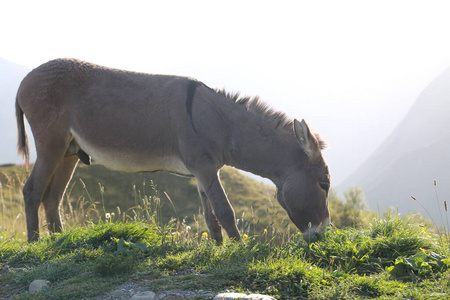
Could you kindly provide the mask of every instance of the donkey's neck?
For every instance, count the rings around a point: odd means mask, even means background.
[[[270,179],[277,185],[282,179],[283,174],[286,169],[292,166],[292,162],[299,156],[299,148],[293,132],[288,125],[279,128],[259,117],[247,117],[233,120],[232,126],[233,130],[230,155],[230,161],[226,163],[242,170]]]

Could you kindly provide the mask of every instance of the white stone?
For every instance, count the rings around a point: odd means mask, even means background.
[[[146,291],[144,292],[140,292],[136,294],[131,297],[131,300],[154,300],[156,296],[156,294],[154,292],[150,291]]]
[[[50,282],[46,280],[34,280],[29,286],[29,292],[31,293],[35,293],[40,291],[44,288],[50,287],[49,286]]]
[[[217,295],[212,299],[215,300],[264,300],[277,300],[274,298],[266,295],[256,294],[251,294],[249,295],[241,293],[222,293]]]
[[[267,295],[255,294],[251,294],[249,295],[244,299],[259,300],[277,300],[277,299]]]

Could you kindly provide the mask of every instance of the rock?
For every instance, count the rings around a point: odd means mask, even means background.
[[[9,266],[8,265],[4,265],[1,271],[1,273],[9,273],[11,270]]]
[[[45,288],[48,288],[50,284],[50,282],[46,280],[34,280],[29,286],[29,292],[31,293],[35,293],[40,291]]]
[[[136,294],[131,297],[131,300],[154,300],[156,296],[156,294],[154,292],[150,291],[143,291],[145,292],[140,292]]]
[[[212,299],[215,300],[239,300],[243,299],[248,300],[277,300],[274,298],[266,295],[256,294],[251,294],[249,295],[241,293],[222,293],[217,295]]]
[[[160,297],[160,299],[167,300],[185,300],[189,298],[187,298],[183,295],[176,293],[175,294],[171,294],[163,298],[164,297]]]

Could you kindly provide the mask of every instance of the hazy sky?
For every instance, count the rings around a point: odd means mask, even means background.
[[[195,77],[211,87],[225,88],[248,95],[258,95],[277,109],[286,111],[290,116],[306,120],[312,129],[320,133],[330,146],[324,154],[330,165],[335,184],[342,180],[378,146],[406,113],[423,88],[434,78],[450,66],[450,4],[446,1],[175,1],[15,1],[0,1],[0,56],[31,68],[56,57],[73,57],[109,66],[152,73],[170,73]]]

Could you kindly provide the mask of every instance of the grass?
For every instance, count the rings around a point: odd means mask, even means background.
[[[23,206],[20,191],[28,170],[22,169],[19,174],[16,170],[3,170],[2,190],[0,201],[0,271],[0,298],[29,299],[90,299],[107,292],[129,280],[147,280],[148,290],[161,291],[174,289],[247,292],[268,294],[278,299],[450,299],[450,246],[447,232],[423,225],[415,216],[400,217],[396,215],[381,217],[370,222],[365,219],[363,226],[328,229],[319,240],[307,244],[300,235],[288,227],[281,229],[270,225],[258,226],[241,216],[239,223],[244,239],[239,242],[227,241],[219,246],[209,238],[200,219],[188,223],[185,218],[168,220],[161,216],[161,198],[167,197],[150,184],[135,188],[132,194],[134,205],[126,211],[105,207],[104,195],[96,196],[87,188],[83,197],[68,193],[63,209],[66,230],[62,234],[46,235],[37,243],[25,244]],[[51,286],[37,295],[26,294],[29,284],[36,279],[50,280]],[[246,183],[238,181],[237,189],[243,189]],[[250,219],[257,218],[259,213],[247,214]],[[100,191],[109,189],[98,185]],[[245,206],[245,198],[238,200]],[[237,176],[232,172],[228,176]]]
[[[341,230],[328,230],[321,240],[308,245],[299,234],[292,235],[287,243],[279,244],[275,238],[267,239],[263,236],[248,236],[241,242],[227,242],[219,247],[205,235],[200,241],[195,238],[189,242],[174,233],[176,229],[168,229],[165,233],[157,226],[141,222],[120,223],[102,222],[43,238],[39,242],[28,245],[17,239],[1,242],[0,247],[0,266],[8,265],[13,270],[0,276],[1,297],[18,294],[17,299],[27,299],[31,295],[23,294],[31,282],[37,278],[49,280],[52,286],[46,291],[34,296],[38,299],[59,299],[63,294],[65,299],[77,299],[94,297],[131,278],[151,278],[148,288],[155,291],[171,289],[210,290],[217,292],[225,290],[268,294],[280,299],[330,299],[369,298],[390,299],[394,298],[443,299],[450,297],[450,263],[448,246],[445,253],[436,253],[439,247],[434,236],[428,235],[421,229],[409,224],[406,217],[390,220],[379,220],[368,230],[345,229]]]

